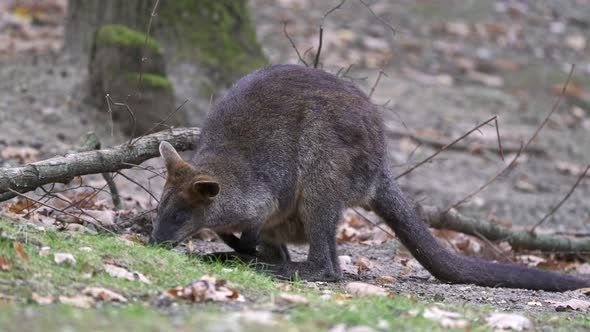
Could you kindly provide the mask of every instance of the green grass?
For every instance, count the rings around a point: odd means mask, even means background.
[[[335,295],[324,296],[318,289],[310,287],[303,281],[293,282],[290,292],[305,296],[310,302],[306,305],[287,304],[277,296],[287,284],[256,272],[241,264],[223,264],[216,262],[205,262],[178,252],[136,244],[130,245],[111,235],[72,234],[18,224],[0,218],[0,255],[12,260],[14,266],[8,271],[0,271],[0,331],[76,331],[80,330],[139,331],[277,331],[326,331],[338,324],[349,326],[371,326],[378,330],[431,331],[448,331],[437,322],[415,314],[434,304],[417,301],[403,294],[385,298],[363,298],[343,299]],[[191,303],[179,301],[168,307],[162,308],[155,306],[160,292],[185,284],[205,274],[229,280],[232,287],[246,297],[246,303]],[[130,301],[126,304],[98,303],[91,309],[83,309],[57,303],[42,306],[32,300],[32,293],[53,297],[77,295],[86,286],[101,286],[120,293]],[[488,331],[484,319],[493,308],[484,307],[439,305],[442,309],[461,313],[477,331]],[[131,271],[141,272],[150,280],[151,284],[112,278],[103,270],[104,260],[111,260]],[[53,254],[41,257],[37,252],[41,246],[51,246],[51,253],[66,252],[76,256],[76,266],[58,265],[53,260]],[[257,316],[256,312],[272,312],[272,326],[243,318],[253,315]],[[566,326],[584,329],[590,326],[588,317],[566,322]],[[13,247],[14,240],[24,244],[29,260],[20,259]],[[333,294],[344,293],[331,284]],[[539,325],[550,317],[539,317]],[[83,251],[81,247],[90,247],[92,251]]]
[[[147,43],[146,42],[145,34],[134,30],[122,25],[109,24],[105,24],[98,29],[97,34],[97,40],[101,43],[119,45],[138,48],[145,46],[158,53],[162,52],[159,45],[153,38],[148,38]]]
[[[142,83],[149,87],[152,87],[158,89],[162,89],[169,90],[173,91],[173,84],[164,76],[155,74],[147,73],[143,73],[140,77],[140,73],[129,73],[128,76],[131,80],[137,82],[141,79]]]

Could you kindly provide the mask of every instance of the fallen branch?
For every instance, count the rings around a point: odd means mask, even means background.
[[[419,205],[417,208],[418,213],[429,226],[438,229],[447,229],[478,237],[482,236],[492,242],[501,241],[507,241],[514,249],[537,250],[548,252],[590,252],[590,240],[586,239],[570,238],[561,236],[540,234],[533,235],[527,231],[517,231],[501,226],[482,221],[462,215],[455,210],[444,213],[440,210],[434,207],[430,207]]]
[[[46,184],[55,183],[68,183],[77,176],[112,172],[133,167],[129,164],[140,164],[144,161],[159,156],[158,147],[160,142],[167,141],[180,151],[192,149],[200,136],[200,128],[175,128],[177,129],[166,130],[143,137],[132,145],[126,144],[119,145],[112,148],[71,154],[16,167],[0,169],[0,202],[13,197],[14,191],[21,193],[28,192]],[[9,196],[2,195],[9,192]]]
[[[459,142],[447,148],[447,150],[462,151],[470,151],[475,147],[496,153],[500,155],[518,153],[521,148],[521,144],[507,144],[507,142],[502,142],[501,149],[499,145],[485,144],[481,144],[477,142],[467,143]],[[387,128],[386,133],[388,136],[393,138],[406,137],[423,144],[439,149],[447,145],[447,143],[431,138],[410,133],[406,131]],[[547,154],[545,150],[541,147],[535,146],[529,146],[526,152],[529,154],[538,155],[542,156]]]

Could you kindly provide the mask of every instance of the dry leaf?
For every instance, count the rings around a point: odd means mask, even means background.
[[[469,80],[477,82],[490,87],[496,87],[496,88],[504,86],[504,79],[500,76],[493,75],[484,73],[477,71],[468,71],[466,76]]]
[[[390,276],[381,276],[380,279],[381,282],[384,283],[393,283],[397,281],[394,277]]]
[[[37,303],[41,305],[46,305],[50,304],[54,302],[54,299],[50,296],[42,296],[34,292],[32,292],[31,296],[33,301],[34,300]]]
[[[569,300],[564,302],[560,302],[555,304],[555,309],[560,312],[565,311],[569,309],[574,310],[589,311],[590,307],[590,302],[582,300],[576,299],[571,299]]]
[[[363,257],[360,257],[355,260],[355,264],[358,268],[358,273],[372,269],[374,266],[374,262],[373,264],[370,260]]]
[[[106,272],[112,277],[130,280],[131,281],[139,281],[145,283],[150,284],[150,281],[142,274],[136,271],[131,272],[124,268],[109,263],[105,263],[104,266]]]
[[[565,90],[563,92],[564,84],[556,84],[551,86],[551,89],[554,93],[561,94],[564,92],[563,94],[568,97],[582,97],[583,93],[583,91],[581,87],[574,83],[570,82],[567,86]]]
[[[561,172],[577,176],[581,176],[585,169],[586,168],[581,165],[565,161],[558,161],[556,164],[556,168]],[[590,173],[586,175],[590,177]]]
[[[361,297],[366,296],[389,296],[390,292],[383,288],[369,284],[361,282],[351,282],[346,285],[346,291],[353,296],[357,296]]]
[[[81,308],[89,309],[95,302],[91,297],[83,295],[75,295],[77,296],[69,297],[63,296],[59,296],[59,300],[61,303]]]
[[[353,264],[352,259],[350,256],[346,255],[342,255],[338,257],[338,258],[341,269],[344,274],[358,275],[358,267]]]
[[[309,303],[308,299],[303,296],[297,294],[281,293],[277,296],[286,302],[293,304],[297,304],[302,305],[307,304]]]
[[[495,313],[486,319],[489,326],[500,329],[508,329],[520,331],[524,330],[528,330],[533,328],[533,324],[531,320],[523,316],[515,314],[507,313]]]
[[[16,202],[9,205],[8,206],[8,210],[13,213],[18,214],[26,214],[30,211],[37,208],[39,206],[33,201],[28,199],[24,199],[20,198]]]
[[[16,241],[14,241],[13,244],[13,246],[16,252],[17,256],[26,261],[30,260],[29,259],[27,254],[23,246],[20,242]]]
[[[535,267],[542,263],[545,263],[547,260],[541,257],[533,255],[520,255],[516,257],[519,262],[527,265],[533,267]]]
[[[92,224],[99,222],[102,226],[110,226],[114,225],[117,214],[114,210],[110,209],[103,210],[99,210],[83,209],[83,213],[79,217],[80,219]]]
[[[0,156],[4,159],[18,159],[22,163],[30,163],[36,160],[36,159],[39,154],[39,150],[29,147],[6,147],[0,152]]]
[[[440,322],[442,327],[447,328],[458,328],[465,329],[469,327],[470,323],[466,320],[461,318],[461,314],[442,310],[436,307],[426,308],[422,317],[433,320]]]
[[[119,302],[123,303],[128,302],[126,298],[120,294],[105,288],[99,287],[87,287],[82,290],[82,294],[90,296],[96,300],[105,301],[115,302]]]
[[[0,270],[6,271],[10,271],[11,270],[13,266],[12,261],[8,258],[4,256],[0,256]]]
[[[66,253],[55,253],[54,256],[54,261],[58,264],[65,264],[76,265],[76,260],[72,254]]]
[[[190,284],[184,287],[178,287],[170,289],[161,295],[159,301],[159,305],[166,305],[172,301],[172,299],[177,298],[190,300],[193,302],[220,301],[236,301],[241,302],[245,301],[244,297],[236,291],[224,285],[228,282],[224,280],[217,280],[216,278],[206,275],[205,275],[197,280],[192,281]]]
[[[572,34],[574,35],[570,35],[566,36],[565,41],[566,46],[577,51],[581,51],[585,49],[586,47],[586,38],[581,34]]]

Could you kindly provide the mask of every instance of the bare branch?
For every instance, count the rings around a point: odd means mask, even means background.
[[[80,219],[80,217],[70,213],[62,209],[57,208],[50,205],[34,199],[27,196],[16,191],[12,189],[8,188],[8,192],[9,191],[19,196],[51,209],[59,212],[74,218],[76,219]],[[116,234],[113,231],[106,228],[99,222],[95,223],[91,223],[94,225],[112,234]]]
[[[437,151],[433,154],[417,164],[411,167],[399,175],[395,178],[396,180],[410,173],[422,165],[428,162],[447,149],[479,129],[480,128],[495,120],[498,116],[494,116],[481,124],[477,126],[450,143],[449,143],[442,147]]]
[[[144,133],[132,142],[130,144],[134,144],[142,138],[151,133],[155,130],[160,126],[164,124],[182,108],[188,101],[188,99],[185,100],[185,101],[174,110],[167,115],[165,119],[162,120],[149,129]]]
[[[502,160],[505,160],[504,153],[502,146],[501,137],[500,138],[499,122],[497,118],[496,118],[495,122],[494,120],[496,130],[498,145],[500,155]]]
[[[4,198],[3,193],[15,191],[20,193],[33,190],[40,186],[51,183],[67,183],[77,176],[89,174],[98,174],[106,172],[112,172],[132,167],[126,164],[140,164],[146,160],[159,156],[158,145],[163,141],[167,141],[180,151],[192,149],[196,143],[200,134],[200,128],[188,128],[176,129],[165,130],[142,138],[133,145],[122,144],[112,148],[78,153],[74,153],[12,168],[0,168],[0,199]]]
[[[372,87],[368,96],[369,98],[370,99],[375,91],[380,81],[382,76],[386,76],[387,78],[387,75],[382,69],[379,73],[377,78]]]
[[[294,42],[290,36],[287,31],[287,21],[283,22],[283,31],[285,36],[289,41],[292,47],[295,51],[300,61],[307,67],[309,67],[308,63],[303,59],[301,55]]]
[[[390,24],[376,14],[367,3],[363,0],[359,0],[375,18],[377,18],[381,24],[385,26],[392,32],[393,36],[395,36],[397,32],[395,28]]]
[[[314,62],[314,68],[317,68],[319,61],[322,48],[323,40],[323,27],[324,26],[320,25],[319,30],[319,43]]]
[[[159,199],[149,190],[144,186],[138,182],[126,175],[120,171],[115,172],[120,175],[129,181],[133,183],[138,186],[147,193],[158,203],[159,203]]]
[[[558,108],[562,100],[562,99],[566,92],[566,90],[573,75],[575,68],[575,64],[571,64],[571,68],[565,83],[562,89],[562,91],[559,95],[551,110],[547,115],[526,144],[524,148],[526,149],[534,140],[546,124],[551,116]]]
[[[322,21],[326,19],[331,13],[339,9],[344,5],[347,0],[341,0],[341,2],[337,5],[326,12],[322,18]]]
[[[542,218],[531,228],[529,232],[532,234],[534,234],[536,228],[542,224],[544,222],[558,210],[563,204],[571,195],[584,178],[590,169],[590,165],[588,165],[585,170],[581,173],[574,185],[572,186],[568,192],[563,198],[561,201],[560,201]]]

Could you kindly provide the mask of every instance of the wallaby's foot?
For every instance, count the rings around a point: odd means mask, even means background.
[[[325,266],[308,262],[285,262],[280,264],[271,265],[268,269],[279,278],[292,280],[296,278],[309,281],[324,281],[333,282],[341,280],[342,275],[340,271],[336,271],[330,266]]]

